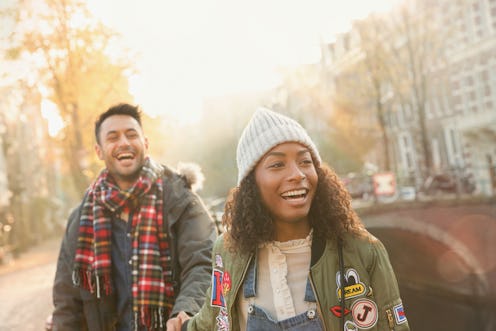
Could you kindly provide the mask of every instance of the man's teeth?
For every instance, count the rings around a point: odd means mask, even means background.
[[[134,156],[130,153],[122,153],[124,154],[119,154],[117,158],[120,160],[125,159],[131,158]]]
[[[284,198],[293,198],[303,196],[306,194],[306,190],[305,189],[302,189],[298,190],[294,190],[283,193],[282,196]]]

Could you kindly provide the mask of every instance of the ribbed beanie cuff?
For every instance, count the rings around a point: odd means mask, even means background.
[[[313,159],[319,165],[322,161],[315,145],[303,127],[296,121],[288,117],[265,108],[258,108],[243,131],[238,143],[236,157],[238,169],[238,185],[256,165],[263,156],[274,147],[285,142],[298,142],[309,148]]]

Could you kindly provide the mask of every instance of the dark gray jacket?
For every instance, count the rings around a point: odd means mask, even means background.
[[[176,299],[172,314],[176,314],[182,310],[192,314],[198,312],[205,298],[205,292],[210,283],[211,267],[211,253],[213,244],[217,236],[216,227],[202,201],[190,188],[192,183],[183,176],[164,167],[164,219],[168,224],[168,234],[171,239],[171,258],[176,286]],[[114,330],[117,321],[115,299],[112,295],[98,299],[88,291],[82,288],[74,287],[72,281],[72,272],[78,234],[80,207],[71,213],[61,247],[58,260],[53,290],[53,300],[55,308],[53,315],[53,330],[83,330],[100,331]]]

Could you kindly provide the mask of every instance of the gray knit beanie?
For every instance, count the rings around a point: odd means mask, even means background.
[[[318,165],[322,162],[318,151],[315,145],[303,127],[294,120],[281,114],[262,107],[258,108],[243,131],[238,143],[236,157],[238,169],[238,186],[266,153],[274,147],[285,142],[298,142],[309,148],[314,162]]]

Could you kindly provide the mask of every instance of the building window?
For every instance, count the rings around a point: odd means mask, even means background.
[[[483,82],[487,82],[489,79],[489,74],[487,70],[483,70],[481,73],[481,77]]]
[[[473,78],[470,76],[469,75],[466,79],[466,85],[468,86],[472,86],[474,81],[473,82]]]
[[[445,136],[448,155],[448,160],[450,165],[456,165],[461,158],[461,151],[459,137],[457,133],[454,128],[447,128],[445,131]]]
[[[399,144],[400,156],[403,164],[403,168],[408,172],[411,172],[415,170],[415,154],[413,145],[411,137],[409,133],[404,133],[400,135]]]
[[[462,101],[461,98],[461,96],[460,95],[456,95],[455,97],[454,95],[453,101],[454,99],[454,104],[456,105],[460,105]]]

